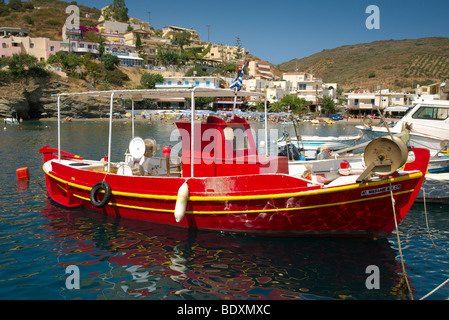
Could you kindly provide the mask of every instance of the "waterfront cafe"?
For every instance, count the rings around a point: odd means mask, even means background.
[[[361,90],[344,94],[347,100],[345,107],[349,114],[355,116],[363,116],[375,114],[378,114],[378,110],[385,112],[387,107],[404,107],[400,111],[391,109],[390,112],[403,112],[411,106],[414,96],[412,93],[404,93],[390,92],[388,89],[380,91],[372,92]]]

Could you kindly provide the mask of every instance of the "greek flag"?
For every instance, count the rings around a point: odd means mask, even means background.
[[[243,65],[242,69],[239,76],[233,81],[230,87],[231,89],[235,89],[236,91],[240,91],[242,87],[243,78],[245,65]]]

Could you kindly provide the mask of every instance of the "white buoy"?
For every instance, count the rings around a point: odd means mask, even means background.
[[[189,188],[186,180],[183,184],[179,189],[178,191],[176,203],[175,210],[174,214],[176,222],[178,223],[182,220],[185,215],[186,211],[187,203],[189,199]]]

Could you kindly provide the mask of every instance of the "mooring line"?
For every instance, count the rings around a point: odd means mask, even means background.
[[[431,233],[430,235],[430,230],[428,222],[427,210],[426,205],[425,190],[426,189],[422,188],[423,195],[423,199],[424,207],[425,217],[427,229],[428,234],[430,239],[435,247],[437,247],[432,238]]]
[[[426,295],[420,298],[419,300],[422,300],[426,298],[438,290],[442,287],[447,283],[449,282],[449,278],[433,290]],[[449,300],[449,297],[448,298]]]
[[[395,227],[397,236],[398,246],[401,259],[401,261],[403,272],[402,276],[405,280],[409,291],[411,300],[414,300],[412,292],[410,286],[405,268],[401,245],[399,233],[397,220],[396,217],[395,204],[395,200],[393,194],[391,183],[391,178],[390,180],[390,191],[392,203],[393,212],[394,216]]]

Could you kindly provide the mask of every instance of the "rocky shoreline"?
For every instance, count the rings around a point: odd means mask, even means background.
[[[13,116],[24,120],[37,119],[57,116],[57,98],[52,95],[65,92],[86,91],[90,89],[85,86],[79,85],[73,80],[64,79],[56,76],[51,76],[44,78],[32,78],[17,82],[11,82],[7,84],[0,85],[0,118],[5,118]],[[105,99],[74,97],[67,97],[62,101],[61,108],[61,116],[75,118],[99,118],[103,115],[108,112],[110,102]],[[125,108],[118,105],[116,107],[117,112],[124,112]]]

